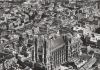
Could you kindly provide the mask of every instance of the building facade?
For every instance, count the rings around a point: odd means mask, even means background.
[[[50,62],[48,66],[48,70],[59,70],[60,69],[60,65],[66,62],[68,58],[68,47],[65,42],[64,43],[63,37],[60,36],[58,37],[54,40],[50,40],[49,45],[49,53],[50,53],[49,57],[50,55],[49,59],[50,57],[49,62]]]

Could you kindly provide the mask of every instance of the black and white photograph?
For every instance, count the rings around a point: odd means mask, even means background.
[[[0,0],[0,70],[100,70],[100,0]]]

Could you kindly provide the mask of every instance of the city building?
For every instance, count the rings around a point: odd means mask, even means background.
[[[50,58],[49,56],[49,62],[50,62],[48,66],[48,70],[56,70],[60,69],[60,65],[66,62],[68,58],[68,47],[64,41],[63,37],[61,36],[59,36],[55,39],[51,39],[49,43],[49,51],[50,55],[49,53]],[[47,57],[48,57],[48,56],[47,55]]]
[[[18,2],[25,1],[27,0],[0,0],[0,2]]]
[[[43,38],[39,37],[35,37],[34,40],[34,44],[32,50],[33,48],[32,53],[32,59],[34,62],[38,62],[42,63],[46,65],[46,59],[47,47],[46,49],[47,45],[47,41]]]

